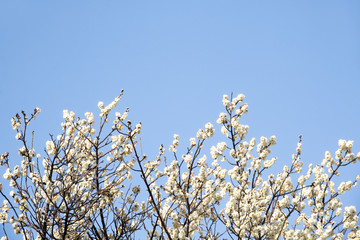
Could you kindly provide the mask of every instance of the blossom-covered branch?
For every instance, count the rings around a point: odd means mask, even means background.
[[[3,200],[0,210],[0,221],[5,235],[0,240],[10,239],[9,230],[21,235],[25,239],[134,239],[140,235],[151,239],[360,239],[360,232],[358,222],[359,215],[354,206],[343,206],[340,195],[356,186],[359,177],[336,185],[341,170],[351,164],[359,161],[360,153],[353,153],[353,141],[339,140],[339,146],[334,155],[327,151],[323,160],[304,168],[302,158],[302,137],[300,136],[289,166],[285,165],[280,173],[274,173],[273,166],[281,160],[271,156],[271,147],[276,144],[276,137],[247,138],[249,126],[241,124],[241,119],[249,111],[243,93],[235,97],[224,95],[223,100],[224,110],[216,121],[220,128],[221,135],[215,135],[215,127],[209,122],[185,144],[177,133],[168,148],[161,144],[157,156],[149,157],[143,153],[140,142],[141,123],[133,124],[128,118],[129,109],[111,114],[122,98],[122,93],[106,107],[102,101],[97,105],[100,111],[98,119],[93,113],[87,112],[84,118],[78,117],[72,111],[64,110],[61,134],[51,135],[43,150],[34,150],[34,134],[29,135],[29,126],[41,111],[37,107],[31,115],[22,112],[11,119],[11,125],[16,132],[15,138],[22,143],[17,156],[7,153],[0,155],[0,163],[3,168],[3,178],[8,181],[12,190],[8,193],[0,182],[0,194]],[[206,149],[210,137],[218,139],[217,144]],[[180,143],[188,145],[184,152],[180,154]]]

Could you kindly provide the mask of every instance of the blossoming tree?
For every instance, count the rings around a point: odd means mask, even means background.
[[[93,113],[85,112],[85,118],[76,117],[75,113],[63,110],[62,133],[56,136],[50,135],[44,151],[36,151],[33,146],[33,135],[29,136],[28,126],[41,111],[37,107],[30,116],[23,112],[10,119],[16,132],[16,139],[22,143],[18,157],[5,153],[0,156],[0,163],[4,170],[3,178],[8,181],[12,189],[9,193],[0,185],[0,195],[4,199],[0,209],[0,221],[5,235],[0,240],[9,239],[9,230],[27,239],[130,239],[144,235],[149,239],[360,239],[360,230],[358,224],[359,213],[354,206],[342,206],[341,195],[355,186],[359,177],[335,186],[334,179],[340,175],[341,169],[360,160],[360,154],[353,154],[353,141],[339,140],[339,146],[334,155],[327,151],[323,160],[316,165],[311,164],[304,170],[301,158],[301,135],[290,166],[284,166],[282,171],[276,174],[271,170],[277,159],[268,157],[276,140],[275,136],[248,139],[248,125],[242,125],[240,119],[249,110],[242,94],[235,97],[224,95],[223,102],[225,109],[216,121],[221,127],[222,136],[218,136],[219,142],[208,151],[204,147],[204,143],[214,136],[214,126],[209,122],[191,138],[186,151],[178,154],[179,137],[176,133],[168,150],[161,144],[157,157],[149,158],[142,152],[139,136],[142,127],[141,123],[133,124],[128,118],[128,108],[122,113],[110,114],[120,100],[122,94],[107,106],[99,102],[100,115],[96,121]]]

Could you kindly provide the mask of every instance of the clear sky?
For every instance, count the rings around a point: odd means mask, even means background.
[[[360,151],[360,100],[360,0],[334,1],[330,0],[306,1],[214,1],[210,0],[184,1],[39,1],[26,1],[13,0],[0,2],[0,128],[1,138],[0,153],[10,151],[12,161],[19,161],[16,151],[19,146],[14,137],[15,133],[10,126],[10,118],[21,109],[29,112],[37,106],[43,110],[34,123],[37,144],[42,147],[48,138],[48,133],[59,134],[63,108],[72,110],[82,117],[85,111],[97,112],[97,102],[101,100],[109,104],[124,88],[125,94],[117,109],[121,111],[130,106],[129,119],[143,122],[142,140],[144,152],[153,157],[160,144],[169,145],[175,132],[186,144],[207,121],[215,122],[222,107],[221,100],[224,93],[244,93],[249,107],[249,112],[243,121],[250,126],[249,137],[255,137],[277,135],[278,144],[273,148],[273,156],[279,156],[278,165],[290,164],[292,154],[295,150],[299,134],[303,134],[303,159],[305,164],[321,162],[326,150],[336,151],[339,138],[355,140],[354,150]],[[356,205],[360,210],[359,193],[346,194],[347,203]],[[353,165],[352,169],[341,177],[347,181],[360,172],[358,165]]]

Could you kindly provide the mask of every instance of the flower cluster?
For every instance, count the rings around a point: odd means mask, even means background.
[[[354,206],[343,206],[340,196],[356,187],[359,178],[338,183],[338,178],[343,168],[360,160],[360,153],[353,153],[353,141],[339,140],[339,147],[332,156],[328,150],[321,162],[304,167],[302,159],[302,137],[300,136],[290,163],[277,173],[270,170],[280,160],[271,151],[277,141],[275,136],[255,138],[247,138],[249,126],[241,124],[241,119],[248,111],[248,106],[244,101],[245,96],[241,94],[235,97],[224,95],[222,101],[225,109],[216,121],[220,125],[221,139],[206,151],[204,147],[209,139],[215,137],[215,127],[209,122],[190,139],[185,152],[180,154],[180,136],[175,133],[168,149],[161,144],[157,156],[151,157],[143,154],[139,137],[142,127],[141,123],[133,124],[128,118],[129,108],[122,113],[116,112],[110,128],[110,114],[120,101],[122,94],[107,106],[102,102],[98,102],[99,120],[90,112],[85,112],[85,118],[77,117],[73,111],[63,110],[62,132],[56,136],[52,135],[45,145],[45,150],[42,154],[28,144],[29,123],[41,112],[37,107],[29,117],[23,112],[11,118],[11,124],[16,133],[15,138],[23,144],[18,150],[19,160],[11,159],[9,153],[0,155],[0,164],[4,169],[2,176],[12,189],[8,194],[0,182],[0,195],[4,198],[0,207],[0,219],[5,235],[0,240],[9,239],[6,229],[10,228],[25,239],[131,239],[146,235],[148,239],[348,239],[360,239],[359,215]]]

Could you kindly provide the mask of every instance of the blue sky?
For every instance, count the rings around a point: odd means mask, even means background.
[[[186,1],[22,1],[14,0],[0,2],[0,105],[2,112],[0,116],[0,130],[2,137],[0,152],[13,151],[13,160],[17,161],[16,151],[19,146],[14,137],[15,133],[10,127],[10,118],[21,109],[30,112],[36,105],[43,110],[34,124],[37,144],[42,147],[50,133],[60,134],[63,109],[73,110],[81,117],[86,110],[96,112],[99,99],[109,104],[124,88],[125,94],[117,109],[121,111],[130,106],[130,119],[143,122],[142,138],[144,151],[150,156],[156,153],[160,144],[169,145],[175,132],[187,143],[207,121],[214,122],[222,109],[221,100],[223,94],[244,93],[249,107],[249,112],[243,122],[250,126],[250,137],[277,135],[278,143],[273,149],[273,156],[279,156],[278,165],[288,164],[296,146],[298,135],[303,134],[303,159],[306,164],[320,162],[326,150],[336,151],[339,138],[355,140],[355,150],[360,151],[359,97],[360,83],[360,2],[355,0],[337,1]],[[347,194],[346,202],[360,206],[358,202],[359,193]],[[359,167],[356,165],[342,176],[346,180],[359,172]]]

